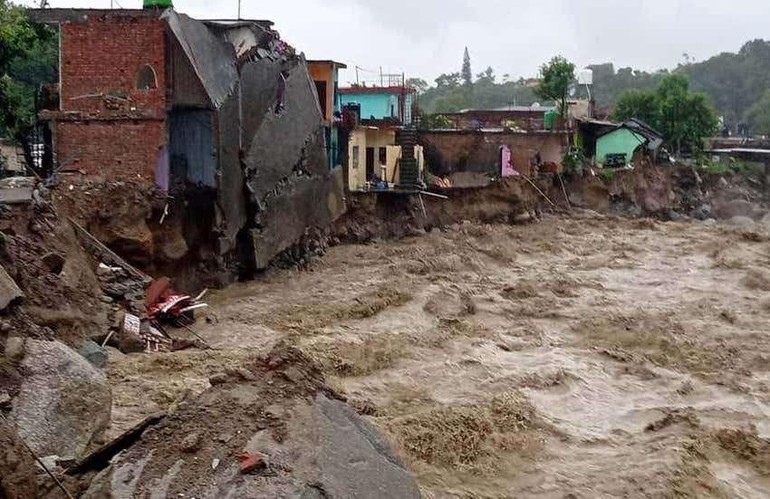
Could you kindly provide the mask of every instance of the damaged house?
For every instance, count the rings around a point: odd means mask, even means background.
[[[394,189],[409,191],[420,188],[424,169],[424,155],[422,146],[418,145],[413,121],[416,94],[416,90],[406,85],[404,75],[390,75],[387,85],[345,87],[339,90],[343,111],[343,126],[349,133],[345,181],[349,191],[387,190]]]
[[[341,172],[329,168],[325,127],[330,120],[324,115],[304,56],[279,38],[269,21],[203,21],[152,5],[141,10],[49,9],[30,11],[33,18],[58,28],[60,36],[60,78],[57,105],[40,113],[50,126],[57,170],[117,183],[151,186],[160,201],[148,223],[154,239],[174,248],[170,257],[182,262],[216,262],[217,271],[231,274],[238,270],[265,268],[275,256],[302,238],[309,228],[328,226],[344,209]],[[158,251],[157,244],[149,243],[147,251]]]
[[[592,162],[605,168],[625,167],[633,162],[635,156],[640,153],[654,158],[658,155],[663,144],[664,138],[662,134],[639,119],[631,119],[622,123],[616,123],[607,121],[583,119],[578,121],[578,129],[585,156],[592,159]]]

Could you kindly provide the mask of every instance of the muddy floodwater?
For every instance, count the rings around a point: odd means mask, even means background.
[[[130,356],[113,353],[109,370],[115,397],[113,435],[156,410],[169,408],[208,388],[208,377],[253,355],[267,352],[277,341],[288,337],[322,365],[332,387],[386,434],[417,477],[425,497],[770,497],[770,239],[764,229],[743,230],[717,225],[629,220],[586,213],[525,226],[463,224],[406,240],[334,247],[311,271],[283,271],[264,281],[238,285],[210,296],[209,322],[201,320],[196,330],[216,350]]]

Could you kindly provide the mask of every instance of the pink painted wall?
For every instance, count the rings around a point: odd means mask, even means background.
[[[516,176],[520,174],[514,169],[514,165],[512,163],[512,155],[510,147],[504,144],[501,148],[501,174],[503,178],[507,177]]]

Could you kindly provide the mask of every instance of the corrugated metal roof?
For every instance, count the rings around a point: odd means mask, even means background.
[[[238,74],[233,47],[222,40],[213,35],[206,25],[183,14],[179,14],[172,10],[167,10],[162,17],[167,23],[189,60],[196,74],[200,80],[206,92],[213,107],[218,109],[234,91],[238,80]]]

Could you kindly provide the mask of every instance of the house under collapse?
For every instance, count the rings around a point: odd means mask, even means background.
[[[58,28],[60,36],[60,79],[55,107],[40,113],[50,126],[57,170],[73,170],[110,181],[152,184],[166,201],[163,230],[178,230],[186,248],[213,256],[220,264],[258,269],[266,267],[272,258],[301,238],[308,228],[329,225],[344,209],[341,173],[329,167],[321,106],[304,57],[279,38],[269,21],[199,21],[170,9],[148,8],[140,10],[49,9],[31,11],[32,18]]]

